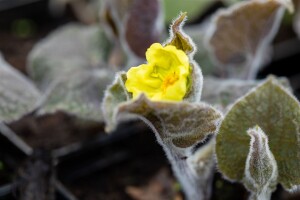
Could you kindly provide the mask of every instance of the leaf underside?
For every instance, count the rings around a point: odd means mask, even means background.
[[[159,134],[163,142],[166,141],[171,141],[176,146],[182,148],[187,148],[202,140],[208,135],[214,133],[217,127],[218,122],[221,118],[221,114],[209,105],[201,103],[195,103],[181,102],[177,103],[167,102],[154,102],[149,100],[142,94],[138,99],[122,104],[118,110],[118,114],[127,113],[137,115],[150,125],[154,131]]]
[[[224,74],[228,77],[245,78],[252,78],[255,74],[258,68],[267,60],[268,52],[271,41],[278,29],[283,13],[283,9],[281,9],[281,4],[274,0],[266,1],[265,2],[253,0],[251,1],[241,2],[231,7],[226,10],[222,10],[216,14],[209,33],[208,40],[209,49],[211,49],[212,55],[218,66],[222,69]]]

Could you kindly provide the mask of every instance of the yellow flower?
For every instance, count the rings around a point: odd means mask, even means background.
[[[168,45],[164,47],[158,43],[154,43],[149,48],[146,53],[147,64],[143,64],[139,66],[130,68],[127,74],[127,80],[125,84],[126,89],[131,92],[134,99],[143,92],[149,99],[158,101],[162,100],[173,101],[181,101],[187,93],[189,85],[190,68],[188,56],[181,50],[176,49],[176,46]]]

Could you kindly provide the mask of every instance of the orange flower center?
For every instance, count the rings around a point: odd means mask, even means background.
[[[161,88],[164,94],[165,93],[166,93],[167,88],[172,85],[177,81],[178,81],[179,77],[175,72],[172,74],[167,75],[163,81]]]

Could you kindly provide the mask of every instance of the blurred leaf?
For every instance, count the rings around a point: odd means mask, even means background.
[[[265,132],[269,139],[269,143],[270,149],[273,154],[278,165],[278,182],[282,184],[286,189],[291,189],[296,185],[300,185],[300,173],[299,169],[300,165],[300,147],[299,142],[300,132],[300,103],[272,77],[266,80],[265,82],[237,101],[229,111],[225,117],[220,127],[216,143],[216,151],[219,169],[228,179],[241,181],[244,175],[246,159],[249,151],[250,138],[247,134],[248,129],[257,125]]]
[[[297,33],[299,39],[300,37],[300,0],[294,0],[295,6],[295,11],[293,23],[293,27],[295,32]]]
[[[206,77],[204,80],[204,85],[202,95],[202,100],[211,104],[220,106],[224,109],[229,105],[233,103],[239,98],[244,95],[252,88],[258,85],[259,81],[250,80],[228,79],[221,79],[210,77]]]
[[[129,58],[129,62],[134,62],[137,57],[141,58],[145,58],[145,53],[152,43],[159,42],[163,32],[164,26],[162,19],[162,12],[160,0],[142,0],[144,1],[136,0],[104,0],[102,3],[102,9],[101,13],[102,21],[104,21],[110,33],[116,37],[117,43],[121,43],[123,49]]]
[[[101,108],[101,102],[106,88],[112,81],[114,76],[114,72],[108,70],[102,69],[96,69],[92,70],[89,70],[77,72],[69,76],[59,79],[58,78],[49,89],[46,96],[41,109],[39,110],[39,114],[44,114],[53,113],[59,111],[64,111],[70,114],[72,114],[81,118],[86,119],[97,121],[104,121],[103,116]]]
[[[101,0],[87,0],[89,1],[83,0],[49,0],[49,4],[48,5],[51,16],[60,17],[70,10],[67,9],[72,9],[72,14],[74,14],[77,20],[83,23],[88,24],[93,24],[98,23],[98,12],[99,14]]]
[[[161,19],[162,17],[160,0],[144,0],[142,1],[138,0],[134,0],[128,14],[128,18],[125,25],[125,35],[126,41],[131,50],[138,56],[145,59],[145,52],[152,44],[156,42],[160,42],[160,39],[163,27],[163,23]]]
[[[264,1],[254,0],[237,3],[227,9],[217,12],[208,33],[208,45],[211,50],[212,55],[216,62],[216,63],[227,77],[242,78],[254,78],[258,69],[268,60],[268,49],[273,38],[278,30],[284,11],[282,4],[275,0]]]
[[[110,45],[103,32],[98,26],[87,26],[75,24],[69,24],[55,31],[36,45],[30,53],[28,64],[28,71],[29,75],[44,92],[52,82],[61,77],[65,77],[82,70],[83,69],[93,69],[101,67],[108,57]]]
[[[32,82],[19,72],[13,68],[7,63],[2,59],[0,54],[0,121],[9,122],[16,120],[34,110],[40,97],[40,93],[39,92]]]
[[[114,72],[108,68],[106,62],[108,58],[109,48],[110,43],[106,39],[102,30],[97,26],[86,26],[75,24],[70,24],[56,31],[38,44],[35,47],[30,54],[29,65],[29,74],[43,91],[45,93],[43,101],[41,103],[41,108],[38,113],[43,114],[52,113],[58,111],[64,111],[82,118],[100,121],[103,120],[100,103],[102,100],[104,91],[109,83],[113,80]]]
[[[222,0],[226,5],[231,6],[229,5],[235,4],[244,0]]]
[[[217,73],[218,75],[217,69],[218,69],[214,63],[209,55],[210,52],[205,44],[205,40],[207,39],[205,36],[205,31],[207,27],[207,23],[206,23],[198,25],[188,26],[184,28],[184,33],[185,31],[187,35],[191,37],[197,48],[197,50],[195,53],[194,58],[196,62],[200,65],[203,75],[212,75]]]
[[[243,96],[253,88],[259,85],[263,81],[257,80],[251,80],[229,79],[223,79],[211,77],[205,77],[203,86],[204,85],[202,93],[202,101],[207,102],[212,105],[218,106],[218,108],[220,108],[224,111],[239,98]],[[282,78],[278,78],[278,80],[286,89],[291,91],[292,90],[290,85],[288,79],[287,79],[283,77]]]

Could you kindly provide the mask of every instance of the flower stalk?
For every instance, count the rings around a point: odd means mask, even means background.
[[[158,141],[165,151],[175,174],[182,186],[182,188],[188,200],[209,200],[211,192],[211,184],[213,176],[214,162],[213,154],[214,148],[213,142],[206,138],[213,138],[215,132],[222,117],[222,114],[211,106],[198,101],[200,101],[203,79],[201,69],[193,59],[195,47],[190,38],[182,32],[181,27],[186,17],[186,14],[181,14],[174,22],[171,27],[171,38],[163,45],[156,43],[152,44],[148,49],[146,53],[147,63],[134,67],[130,68],[127,73],[119,73],[114,83],[110,86],[106,92],[103,105],[103,112],[106,117],[107,128],[112,131],[120,119],[125,116],[132,115],[141,119],[150,126],[155,134]],[[201,148],[198,148],[200,143]]]

